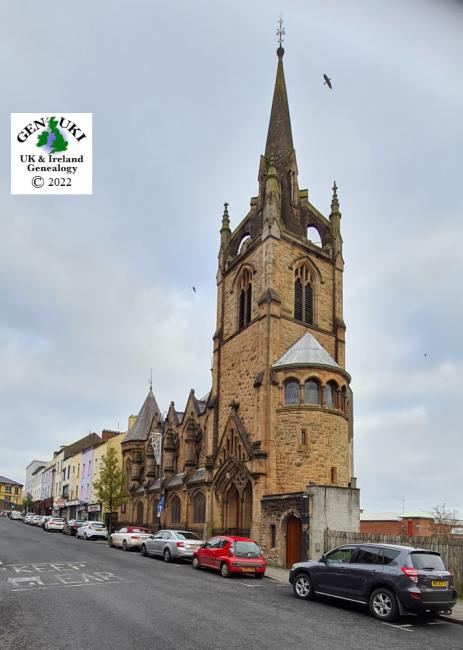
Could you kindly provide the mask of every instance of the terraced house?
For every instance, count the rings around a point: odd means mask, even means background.
[[[213,343],[212,386],[210,392],[199,400],[192,390],[181,412],[172,403],[164,417],[151,390],[121,445],[128,498],[121,516],[132,522],[196,529],[203,535],[224,532],[254,536],[262,545],[269,560],[284,566],[322,548],[324,527],[358,531],[359,497],[353,470],[353,415],[349,373],[345,369],[345,325],[343,317],[343,260],[340,211],[336,183],[332,189],[330,213],[325,217],[309,200],[308,190],[300,189],[283,66],[284,49],[279,46],[275,87],[264,155],[259,158],[257,196],[251,198],[249,212],[232,231],[227,203],[222,216],[217,281],[217,320]]]
[[[0,509],[9,510],[22,510],[23,490],[22,492],[23,485],[13,480],[3,476],[0,476]]]

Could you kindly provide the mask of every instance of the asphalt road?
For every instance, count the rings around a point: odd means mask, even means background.
[[[366,610],[358,606],[327,601],[300,601],[293,596],[290,586],[267,579],[258,581],[250,577],[226,579],[213,572],[193,570],[190,564],[166,564],[161,560],[143,557],[138,553],[111,549],[103,542],[87,542],[1,518],[0,526],[0,649],[6,650],[30,647],[44,649],[66,648],[79,649],[133,648],[178,649],[282,649],[341,650],[348,649],[418,649],[438,647],[461,650],[463,646],[463,627],[441,621],[431,624],[414,618],[401,620],[398,625],[387,625],[370,617]]]

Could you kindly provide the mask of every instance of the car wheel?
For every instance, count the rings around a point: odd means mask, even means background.
[[[398,609],[395,594],[389,589],[381,587],[373,591],[369,599],[369,606],[371,614],[375,617],[383,621],[389,621],[393,620],[397,617]]]
[[[231,573],[228,564],[225,562],[224,561],[221,565],[220,570],[222,577],[226,578],[230,578],[231,577]]]
[[[192,561],[192,565],[194,569],[200,569],[201,567],[199,561],[200,560],[196,557],[193,557]]]
[[[145,544],[142,544],[141,551],[141,555],[146,557],[148,554],[147,555],[147,550]]]
[[[165,562],[169,563],[171,560],[171,554],[169,549],[167,548],[166,548],[163,553],[163,558]]]
[[[302,599],[308,600],[312,598],[314,593],[312,581],[310,577],[307,573],[300,573],[295,577],[293,584],[293,590],[296,597]]]
[[[122,547],[124,551],[128,551],[129,550],[127,544],[126,540],[123,540],[123,544]]]

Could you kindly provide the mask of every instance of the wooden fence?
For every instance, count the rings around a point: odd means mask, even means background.
[[[445,565],[454,575],[455,586],[461,598],[463,595],[463,541],[455,540],[451,538],[441,536],[429,537],[384,535],[380,534],[337,531],[325,529],[325,549],[329,549],[340,545],[354,543],[380,543],[397,544],[436,551],[440,553]]]

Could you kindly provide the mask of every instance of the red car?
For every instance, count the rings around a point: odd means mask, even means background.
[[[264,576],[266,568],[266,563],[259,545],[253,540],[248,538],[235,536],[217,536],[212,538],[196,550],[193,556],[192,564],[195,569],[204,568],[212,568],[220,571],[222,576],[226,578],[231,577],[232,574],[251,574],[260,579]]]

